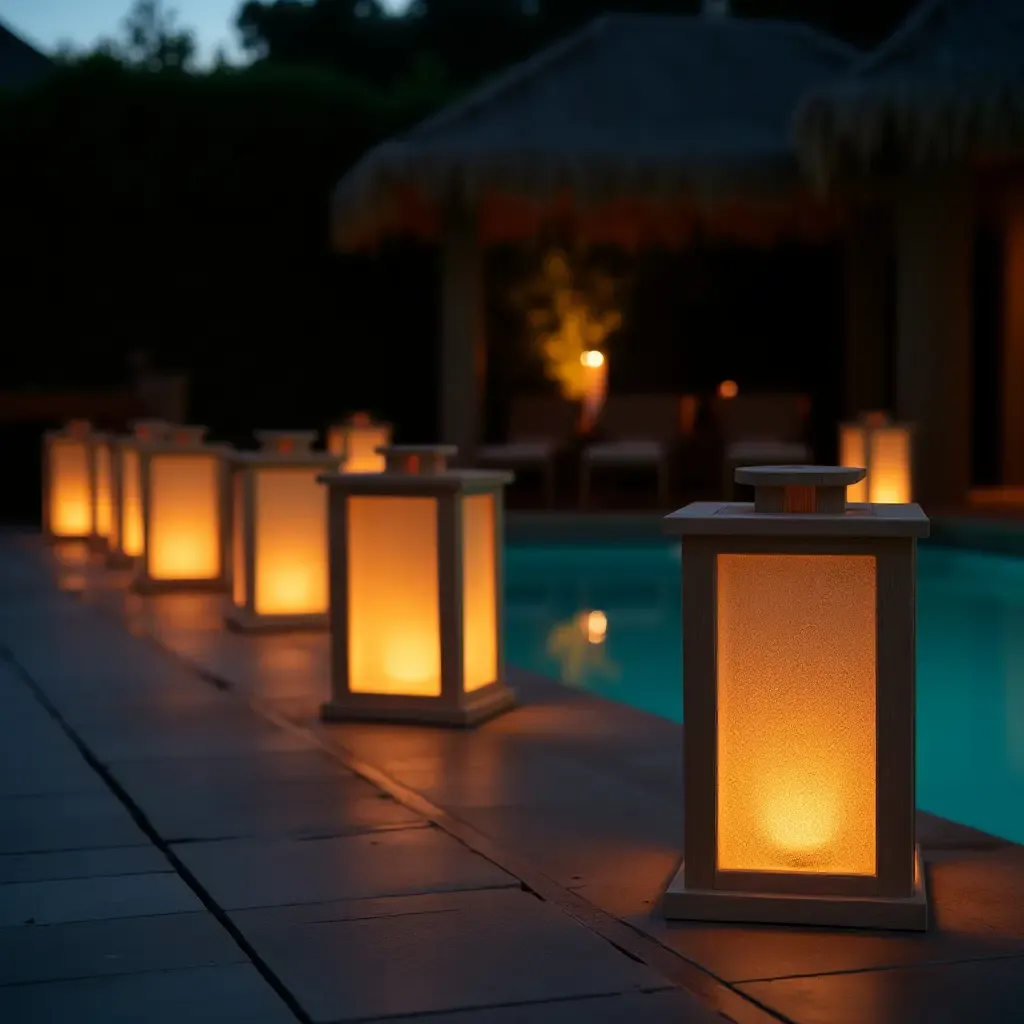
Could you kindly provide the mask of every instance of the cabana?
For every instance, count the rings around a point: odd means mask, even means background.
[[[546,222],[568,224],[582,241],[638,247],[654,243],[685,244],[694,229],[744,242],[769,243],[784,235],[813,236],[834,232],[842,210],[833,199],[814,196],[801,175],[789,131],[799,99],[815,86],[836,79],[854,64],[855,50],[803,24],[730,18],[711,0],[700,17],[607,15],[510,70],[413,129],[369,152],[337,186],[333,200],[333,235],[340,248],[371,246],[385,235],[399,233],[442,241],[441,441],[456,445],[470,459],[480,440],[486,346],[481,308],[481,247],[534,237]]]
[[[807,170],[822,190],[858,200],[882,213],[860,219],[862,255],[853,272],[861,318],[849,351],[848,376],[853,380],[859,408],[875,408],[881,403],[870,382],[883,379],[884,306],[879,285],[881,220],[892,219],[896,260],[896,401],[899,418],[916,423],[915,498],[936,503],[957,504],[965,499],[971,482],[972,252],[976,218],[983,213],[998,223],[1005,241],[1001,394],[1003,485],[1024,485],[1024,4],[1019,0],[924,0],[887,42],[858,62],[845,77],[810,91],[795,117],[795,139]]]

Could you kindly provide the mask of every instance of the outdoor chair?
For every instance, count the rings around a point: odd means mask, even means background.
[[[557,456],[571,441],[575,435],[579,421],[579,406],[557,395],[516,395],[512,400],[506,443],[482,446],[479,450],[477,461],[482,465],[512,469],[535,468],[542,472],[544,483],[545,502],[550,507],[555,499],[556,465]]]
[[[805,440],[806,423],[810,402],[804,394],[740,394],[732,399],[716,398],[715,411],[723,442],[722,471],[723,494],[727,500],[735,495],[734,470],[740,466],[809,464],[812,460],[812,453]]]
[[[652,395],[610,395],[606,401],[598,426],[601,439],[585,446],[582,450],[579,475],[579,505],[586,508],[590,503],[592,474],[597,469],[649,467],[656,472],[658,500],[661,505],[668,505],[671,487],[671,460],[681,432],[683,403],[679,395],[656,394]]]

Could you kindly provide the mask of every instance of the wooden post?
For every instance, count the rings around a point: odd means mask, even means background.
[[[441,442],[459,448],[458,462],[471,465],[481,440],[486,367],[486,351],[483,310],[483,270],[475,216],[463,206],[453,204],[449,207],[442,244],[441,356],[440,379],[441,401]]]
[[[967,189],[950,182],[915,182],[899,197],[897,212],[897,406],[900,419],[916,424],[915,496],[923,503],[948,507],[964,503],[971,484],[972,299],[974,213]]]
[[[1004,485],[1024,486],[1024,197],[1018,195],[1008,206],[1005,222],[1004,249],[1004,307],[1001,369],[1002,392],[1002,481]]]
[[[866,410],[887,408],[888,403],[887,386],[888,319],[887,306],[892,238],[891,219],[885,211],[864,208],[855,211],[846,236],[844,297],[845,339],[845,414],[852,419]]]

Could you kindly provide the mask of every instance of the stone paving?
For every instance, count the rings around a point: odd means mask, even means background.
[[[0,541],[1,706],[6,714],[0,778],[0,1022],[65,1020],[71,1004],[78,1020],[318,1021],[423,1020],[430,1024],[661,1024],[731,1020],[744,1024],[1000,1024],[1024,1019],[1024,849],[922,813],[919,818],[936,923],[925,935],[665,923],[652,906],[678,858],[681,840],[681,735],[679,726],[515,672],[524,706],[473,732],[364,724],[321,726],[314,713],[327,688],[327,638],[316,634],[251,638],[223,631],[217,598],[179,596],[141,600],[124,593],[124,579],[67,560],[55,576],[63,596],[46,575],[51,556],[31,541]]]

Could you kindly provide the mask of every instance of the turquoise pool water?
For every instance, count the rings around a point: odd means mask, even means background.
[[[918,803],[923,809],[1024,844],[1024,560],[939,548],[924,548],[919,555],[918,658]],[[678,544],[654,543],[629,546],[510,546],[507,552],[507,654],[509,662],[558,678],[563,682],[675,721],[682,721],[680,567]]]

